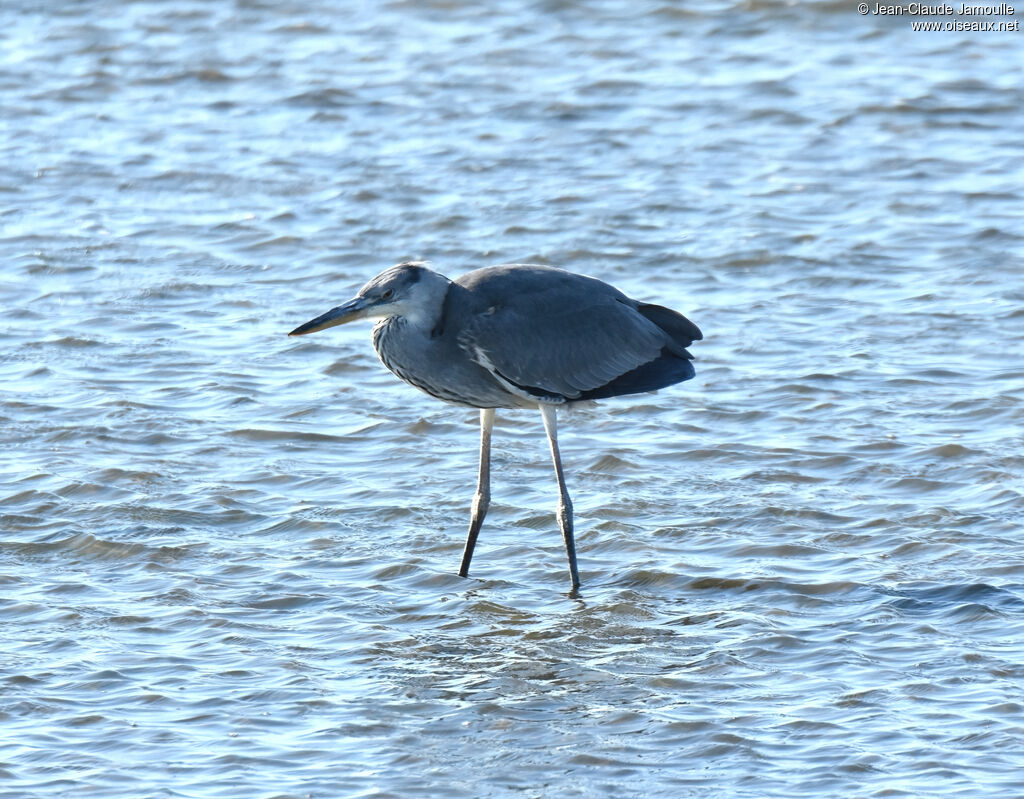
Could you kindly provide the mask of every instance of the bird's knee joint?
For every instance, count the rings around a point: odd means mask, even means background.
[[[571,504],[560,504],[558,510],[558,516],[560,523],[563,528],[567,528],[571,530],[573,525],[573,509]]]

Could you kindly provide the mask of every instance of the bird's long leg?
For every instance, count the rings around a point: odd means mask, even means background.
[[[565,482],[557,440],[557,419],[555,406],[541,403],[540,407],[550,447],[560,494],[560,499],[558,509],[558,518],[565,544],[573,592],[580,587],[580,581],[578,571],[573,530],[573,506]]]
[[[490,495],[489,480],[491,437],[495,412],[493,408],[482,408],[480,412],[481,437],[480,442],[480,457],[477,489],[473,500],[470,525],[462,559],[459,575],[463,577],[467,576],[479,532],[489,507]]]

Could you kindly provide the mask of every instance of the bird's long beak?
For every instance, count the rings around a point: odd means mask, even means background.
[[[332,309],[325,313],[299,326],[287,335],[291,336],[304,335],[359,319],[364,318],[367,314],[369,303],[367,299],[357,296],[342,305]]]

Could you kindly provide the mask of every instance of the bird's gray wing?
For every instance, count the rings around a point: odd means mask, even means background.
[[[472,309],[462,321],[458,342],[465,352],[504,384],[518,389],[530,397],[553,400],[574,399],[658,357],[664,347],[672,345],[667,334],[637,310],[638,303],[605,283],[592,278],[545,267],[505,266],[477,270],[457,280],[473,294]]]

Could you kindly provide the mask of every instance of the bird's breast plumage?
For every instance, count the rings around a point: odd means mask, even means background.
[[[373,331],[373,345],[382,363],[399,378],[431,396],[450,403],[479,408],[513,408],[531,404],[509,393],[485,370],[469,358],[458,346],[450,332],[434,332],[410,323],[401,317],[390,317],[377,324]]]

